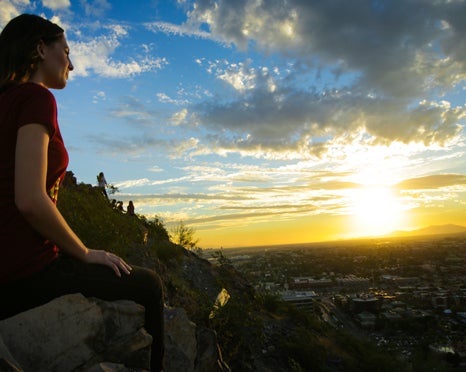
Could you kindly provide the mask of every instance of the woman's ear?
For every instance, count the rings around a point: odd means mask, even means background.
[[[42,60],[45,59],[45,51],[46,47],[45,43],[41,40],[40,40],[37,45],[36,49],[38,54]]]

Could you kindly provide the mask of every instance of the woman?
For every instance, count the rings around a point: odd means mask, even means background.
[[[97,175],[98,186],[102,191],[102,192],[107,199],[108,199],[108,196],[106,190],[107,185],[107,181],[106,180],[103,172],[100,172],[98,176]]]
[[[135,215],[135,208],[133,202],[130,200],[127,207],[127,213],[128,215],[133,216]]]
[[[0,273],[0,291],[2,298],[0,309],[0,320],[44,303],[64,294],[80,292],[84,295],[100,298],[107,301],[123,299],[136,301],[146,307],[146,329],[153,336],[151,370],[162,371],[163,353],[163,293],[160,278],[153,271],[139,267],[131,267],[121,258],[110,252],[88,248],[74,233],[56,207],[57,194],[68,164],[68,155],[62,139],[57,121],[57,109],[55,99],[49,89],[63,89],[66,85],[69,72],[74,69],[69,56],[69,48],[62,28],[38,16],[23,14],[10,21],[0,34],[0,240],[1,244]]]

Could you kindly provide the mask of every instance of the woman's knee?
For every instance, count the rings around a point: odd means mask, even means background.
[[[147,300],[152,301],[156,300],[163,301],[163,285],[160,277],[155,271],[142,267],[134,266],[133,269],[129,275],[132,276],[136,283],[136,290],[143,298]]]

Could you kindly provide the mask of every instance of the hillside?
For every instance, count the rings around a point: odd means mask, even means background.
[[[259,295],[244,277],[236,271],[221,251],[217,252],[217,264],[213,264],[202,257],[202,252],[195,253],[173,243],[161,219],[148,220],[142,216],[129,216],[115,209],[96,187],[76,182],[70,171],[60,191],[58,207],[74,230],[89,247],[114,251],[123,257],[131,264],[146,266],[158,272],[164,281],[167,306],[184,307],[193,323],[216,330],[223,358],[233,371],[377,371],[409,370],[391,355],[381,353],[369,343],[329,327],[316,315],[300,311],[273,296]],[[226,305],[212,312],[216,297],[223,289],[227,290],[230,297]]]

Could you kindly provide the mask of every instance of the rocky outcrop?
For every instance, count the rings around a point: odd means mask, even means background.
[[[144,330],[144,308],[131,301],[120,301],[108,302],[93,298],[86,298],[80,294],[71,294],[56,299],[44,305],[4,320],[0,322],[0,371],[38,371],[115,372],[144,371],[149,369],[151,336]],[[229,371],[228,366],[223,363],[214,332],[197,326],[189,320],[184,310],[180,308],[166,308],[165,313],[166,327],[165,338],[166,350],[165,371],[206,371]]]
[[[175,372],[182,371],[211,372],[230,371],[229,367],[223,361],[220,349],[217,343],[216,335],[213,330],[203,327],[199,327],[189,319],[184,309],[180,308],[173,308],[171,309],[165,309],[165,345],[166,349],[165,362],[165,370]]]

